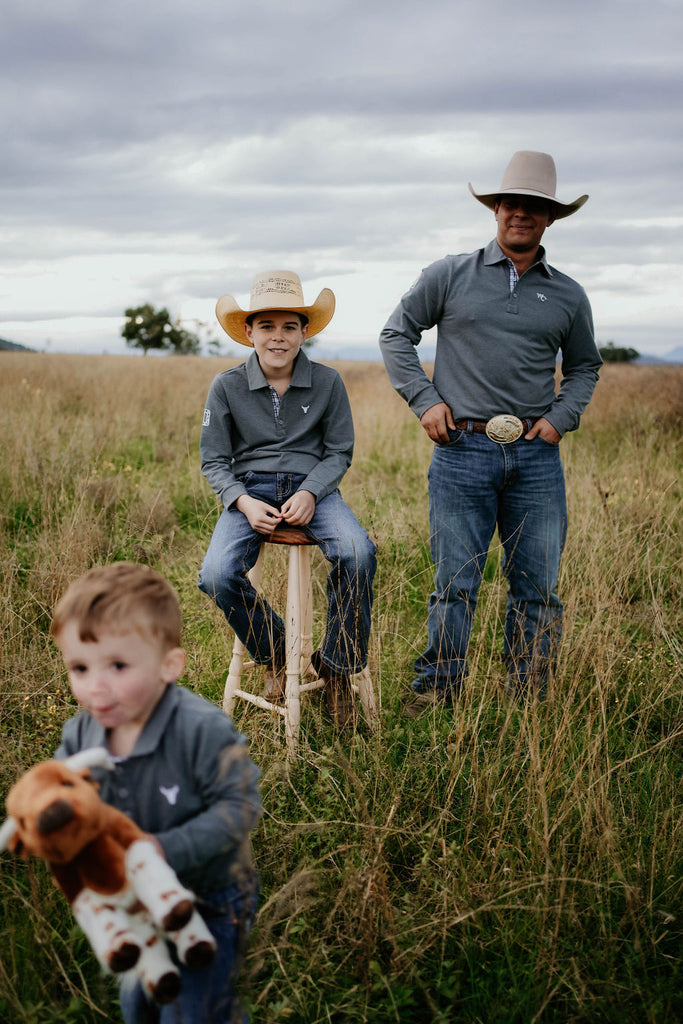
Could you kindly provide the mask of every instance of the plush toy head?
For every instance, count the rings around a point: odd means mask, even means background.
[[[103,831],[106,807],[99,798],[96,784],[91,778],[87,767],[80,767],[79,763],[50,760],[39,764],[27,771],[10,790],[6,802],[7,810],[10,816],[0,835],[0,849],[5,846],[16,854],[25,857],[35,856],[56,864],[64,864],[73,860],[82,849]]]

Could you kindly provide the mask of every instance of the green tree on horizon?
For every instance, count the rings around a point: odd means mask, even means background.
[[[129,347],[142,349],[144,356],[150,349],[161,350],[171,350],[176,354],[188,355],[198,353],[200,348],[200,340],[197,335],[181,327],[178,320],[172,321],[169,311],[164,307],[156,310],[149,302],[138,307],[132,307],[125,310],[126,321],[120,332]]]
[[[625,347],[615,346],[613,341],[609,341],[605,346],[599,347],[599,351],[600,355],[605,362],[631,362],[640,357],[640,353],[632,347]]]

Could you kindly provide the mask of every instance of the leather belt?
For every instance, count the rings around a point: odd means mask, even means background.
[[[479,420],[463,419],[455,423],[457,429],[486,434],[490,439],[503,444],[517,440],[521,435],[531,429],[538,418],[527,418],[523,419],[507,414],[502,414],[487,421]]]

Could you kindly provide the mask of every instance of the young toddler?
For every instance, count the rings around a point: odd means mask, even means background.
[[[181,613],[176,593],[163,577],[146,567],[128,563],[117,563],[92,570],[68,588],[54,611],[52,633],[64,658],[73,695],[84,710],[64,724],[58,759],[91,747],[106,746],[115,763],[114,772],[93,769],[103,799],[127,814],[154,838],[182,882],[197,895],[199,908],[219,947],[212,965],[196,972],[181,966],[182,991],[176,1002],[160,1008],[148,1002],[139,985],[121,988],[121,1006],[125,1024],[216,1024],[247,1020],[239,1009],[233,984],[256,907],[258,887],[248,836],[260,817],[259,771],[248,756],[245,739],[219,707],[176,684],[186,664],[181,642]]]

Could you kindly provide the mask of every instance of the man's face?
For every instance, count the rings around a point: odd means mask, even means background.
[[[269,311],[257,313],[250,324],[245,324],[245,331],[257,354],[261,368],[267,378],[268,372],[285,371],[291,367],[307,335],[307,327],[304,327],[298,314],[284,311]]]
[[[538,247],[545,230],[554,220],[551,210],[551,204],[541,198],[518,195],[509,195],[501,198],[493,208],[498,227],[497,240],[504,254],[520,254],[534,252]]]

